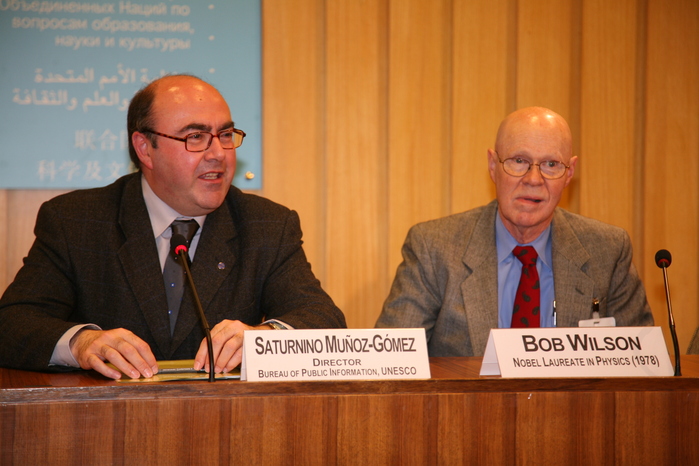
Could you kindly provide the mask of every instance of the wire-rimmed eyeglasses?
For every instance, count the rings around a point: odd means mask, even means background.
[[[570,167],[562,162],[554,160],[545,160],[538,163],[533,163],[521,157],[511,157],[501,161],[499,154],[496,153],[499,161],[502,165],[504,170],[508,175],[516,177],[523,177],[528,173],[532,166],[537,166],[542,177],[546,179],[558,179],[562,177]]]

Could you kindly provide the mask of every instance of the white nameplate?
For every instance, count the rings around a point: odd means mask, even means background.
[[[362,380],[393,379],[427,379],[431,377],[424,328],[411,329],[324,329],[302,330],[258,330],[244,331],[243,360],[241,368],[241,379],[252,381]]]
[[[480,375],[501,375],[505,377],[611,377],[670,376],[674,373],[660,327],[636,327],[578,328],[503,329],[491,329],[482,364]]]

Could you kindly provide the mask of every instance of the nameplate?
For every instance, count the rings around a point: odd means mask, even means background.
[[[243,348],[243,362],[241,368],[241,379],[251,381],[355,380],[430,379],[430,372],[425,333],[423,328],[411,329],[324,329],[302,330],[245,330]]]
[[[637,327],[571,328],[504,329],[491,329],[479,375],[500,375],[504,377],[628,377],[651,376],[672,376],[674,372],[660,327]]]

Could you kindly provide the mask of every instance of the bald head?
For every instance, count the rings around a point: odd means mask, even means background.
[[[551,110],[541,107],[527,107],[515,111],[508,115],[500,124],[495,143],[495,151],[501,154],[508,153],[516,147],[522,138],[533,139],[541,139],[546,138],[550,141],[556,141],[559,148],[560,154],[565,162],[569,161],[572,156],[572,137],[570,129],[565,119]]]
[[[528,107],[516,111],[507,116],[499,126],[494,150],[488,150],[488,165],[491,178],[495,184],[500,218],[505,226],[519,244],[526,244],[537,238],[551,223],[555,209],[561,197],[562,192],[572,179],[577,159],[572,154],[572,139],[569,126],[561,116],[550,110],[540,107]],[[541,170],[542,164],[549,166],[561,162],[565,167],[565,171],[560,178],[543,177]],[[514,161],[521,167],[529,167],[528,171],[513,175],[505,172],[504,163],[508,160]]]
[[[198,101],[203,100],[201,92],[210,92],[217,95],[222,99],[219,92],[214,86],[195,76],[184,74],[178,74],[176,75],[167,75],[150,83],[147,87],[152,87],[156,97],[161,96],[172,101],[177,104],[185,103],[184,92],[186,90],[191,89],[199,93],[194,97]]]

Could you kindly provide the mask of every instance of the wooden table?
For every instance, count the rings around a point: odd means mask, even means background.
[[[159,384],[124,384],[108,380],[93,372],[52,374],[0,369],[0,464],[165,464],[170,466],[178,464],[420,464],[559,464],[624,465],[699,464],[699,356],[685,356],[682,360],[683,377],[634,378],[503,379],[498,377],[479,378],[480,358],[430,358],[433,379],[417,381],[284,382],[174,382]]]

